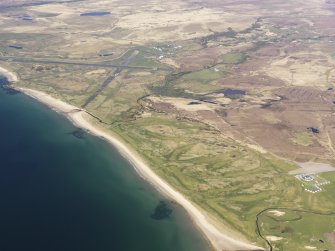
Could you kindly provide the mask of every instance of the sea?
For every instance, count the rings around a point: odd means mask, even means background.
[[[183,209],[178,205],[165,198],[154,188],[139,176],[129,162],[123,158],[114,147],[103,140],[75,127],[63,116],[24,94],[5,88],[0,88],[0,251],[7,251],[132,251],[208,251],[209,246]],[[6,83],[5,79],[0,76],[0,83]]]

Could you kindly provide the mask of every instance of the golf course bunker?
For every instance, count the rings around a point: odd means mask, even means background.
[[[270,210],[272,211],[268,211],[278,217],[285,215],[285,212],[284,211],[274,210]]]

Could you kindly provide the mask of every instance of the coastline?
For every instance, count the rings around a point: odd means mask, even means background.
[[[12,83],[12,82],[16,82],[18,81],[18,77],[13,73],[6,69],[2,67],[0,67],[0,74],[6,77],[9,82]]]
[[[54,110],[63,114],[75,125],[85,130],[94,135],[102,138],[115,147],[121,155],[129,161],[139,174],[143,178],[156,188],[160,192],[164,195],[182,206],[187,212],[196,226],[215,250],[219,251],[224,250],[238,250],[243,251],[260,250],[264,250],[264,249],[239,240],[221,231],[194,205],[181,194],[173,188],[156,174],[154,172],[141,158],[138,154],[129,148],[120,140],[116,137],[93,125],[87,118],[88,114],[84,110],[64,102],[40,91],[24,88],[14,86],[13,88],[26,94]],[[5,69],[0,67],[0,73],[7,77],[10,83],[14,83],[18,81],[18,79],[15,74]]]

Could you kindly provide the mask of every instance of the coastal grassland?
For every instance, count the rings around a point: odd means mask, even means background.
[[[280,208],[275,210],[267,210],[259,216],[261,233],[271,244],[274,251],[285,250],[297,250],[297,251],[310,249],[321,250],[332,250],[332,245],[327,238],[327,234],[334,231],[335,219],[335,212],[331,214],[323,214],[323,213],[284,209]]]
[[[227,76],[227,73],[218,69],[212,68],[208,68],[210,69],[205,69],[198,71],[192,72],[184,75],[178,80],[173,83],[173,87],[176,88],[183,89],[191,92],[198,93],[207,92],[216,90],[220,87],[217,82],[219,80]]]
[[[117,121],[125,121],[132,120],[135,115],[140,111],[141,107],[139,100],[142,97],[148,94],[147,86],[156,81],[158,81],[163,78],[162,72],[155,72],[136,70],[125,70],[116,78],[90,103],[86,109],[108,123],[113,123]]]
[[[157,82],[153,85],[149,87],[152,93],[158,95],[174,97],[190,98],[191,99],[198,97],[203,96],[204,93],[211,92],[220,89],[221,85],[219,84],[219,80],[223,79],[229,75],[229,74],[221,64],[216,67],[207,68],[197,71],[187,72],[171,73],[165,77],[164,81]]]
[[[161,114],[153,113],[136,120],[115,124],[110,129],[119,135],[141,155],[159,175],[201,207],[215,216],[228,226],[247,237],[251,241],[257,241],[260,246],[265,244],[258,236],[256,230],[256,214],[268,207],[281,206],[296,207],[305,203],[297,195],[302,193],[301,184],[293,177],[286,174],[295,167],[286,162],[262,155],[223,136],[205,124],[183,120],[179,120],[173,117]]]
[[[77,107],[81,107],[89,97],[99,89],[108,76],[112,75],[115,70],[114,68],[104,68],[84,67],[73,65],[58,65],[50,64],[46,65],[30,64],[12,64],[11,68],[20,74],[21,81],[16,85],[41,91],[51,95]],[[89,111],[108,123],[111,123],[117,120],[128,120],[137,112],[140,106],[137,102],[139,98],[147,94],[147,86],[154,82],[163,78],[163,72],[144,70],[124,69],[115,79],[108,84],[86,108]]]
[[[333,199],[335,196],[335,172],[327,172],[318,174],[320,180],[327,180],[331,183],[322,186],[322,191],[315,194],[304,191],[300,193],[301,199],[301,203],[294,207],[292,203],[291,208],[272,208],[267,210],[259,215],[259,221],[260,231],[263,237],[267,238],[272,246],[274,251],[279,250],[306,250],[306,247],[315,247],[315,250],[332,250],[335,248],[331,242],[327,237],[328,234],[334,232],[335,220],[335,209]]]
[[[328,184],[322,187],[323,191],[323,192],[320,193],[320,199],[319,204],[320,202],[321,207],[330,208],[332,208],[332,212],[334,212],[335,214],[335,208],[333,200],[334,200],[335,196],[335,172],[328,172],[324,173],[321,173],[317,175],[322,179],[324,179],[330,181],[330,184]]]
[[[10,67],[20,74],[21,81],[16,84],[24,87],[39,90],[58,98],[59,98],[73,105],[80,107],[85,101],[97,88],[104,80],[112,69],[99,69],[87,67],[86,69],[79,66],[69,65],[64,66],[62,65],[55,65],[51,64],[47,65],[29,64],[12,64]]]

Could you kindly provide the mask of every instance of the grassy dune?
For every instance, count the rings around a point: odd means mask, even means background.
[[[298,199],[296,195],[303,193],[299,182],[293,177],[287,175],[287,171],[295,167],[287,163],[268,156],[262,156],[256,152],[240,145],[229,139],[222,136],[204,124],[179,120],[160,114],[153,114],[152,116],[125,123],[120,123],[111,129],[116,132],[129,144],[135,148],[144,157],[160,176],[167,180],[177,189],[185,194],[204,209],[210,212],[237,231],[242,233],[251,240],[258,240],[259,244],[264,244],[256,232],[255,215],[264,208],[282,205],[291,206],[294,202],[297,206],[304,202]]]

